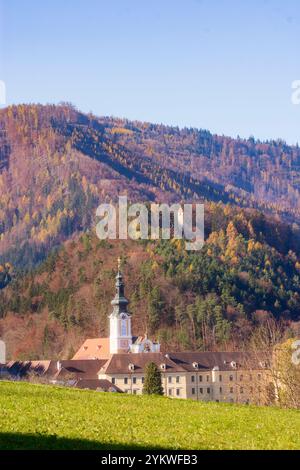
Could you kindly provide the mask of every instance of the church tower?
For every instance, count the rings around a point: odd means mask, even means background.
[[[125,298],[123,277],[120,271],[120,266],[121,262],[119,258],[118,263],[118,272],[116,278],[116,294],[111,303],[113,307],[113,311],[109,317],[110,323],[110,336],[109,340],[110,344],[110,354],[125,353],[129,351],[132,345],[131,322],[131,316],[127,310],[128,300]]]

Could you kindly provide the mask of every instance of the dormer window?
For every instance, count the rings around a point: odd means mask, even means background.
[[[166,364],[164,363],[163,362],[160,366],[161,370],[166,370]]]
[[[237,365],[235,361],[231,361],[230,365],[231,365],[232,368],[236,369],[237,367]]]
[[[267,362],[265,361],[260,361],[259,364],[261,368],[267,368]]]
[[[135,369],[135,368],[134,364],[130,363],[129,366],[128,365],[130,371],[134,371]]]
[[[199,369],[199,364],[197,362],[193,362],[193,368],[195,369]]]
[[[88,348],[89,347],[85,346],[82,348],[86,351]]]

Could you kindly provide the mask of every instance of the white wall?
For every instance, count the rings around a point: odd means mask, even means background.
[[[4,364],[6,361],[6,346],[4,342],[5,341],[0,340],[0,363]]]

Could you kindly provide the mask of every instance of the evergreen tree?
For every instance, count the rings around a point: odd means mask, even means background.
[[[156,364],[152,362],[150,362],[146,367],[146,372],[144,385],[143,390],[143,394],[147,394],[149,395],[153,394],[158,395],[163,395],[163,391],[161,375],[160,371],[158,369]]]

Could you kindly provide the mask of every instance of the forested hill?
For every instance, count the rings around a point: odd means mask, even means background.
[[[107,317],[114,288],[115,263],[118,256],[122,254],[131,311],[134,319],[134,334],[141,334],[146,330],[158,336],[164,348],[187,349],[233,349],[248,345],[265,327],[272,335],[272,325],[284,335],[299,331],[300,293],[300,241],[299,178],[300,148],[288,146],[282,141],[261,143],[253,139],[243,140],[211,135],[208,131],[176,128],[111,118],[101,118],[82,114],[69,105],[52,106],[22,105],[0,110],[0,335],[7,343],[9,356],[16,358],[70,357],[84,338],[107,333]],[[180,241],[150,242],[117,241],[113,243],[100,241],[95,236],[95,210],[101,202],[115,201],[120,194],[127,194],[129,201],[205,202],[205,230],[206,242],[200,252],[187,252]]]
[[[64,243],[56,253],[52,253],[41,265],[25,275],[14,277],[5,289],[0,290],[0,337],[6,341],[9,356],[18,359],[51,358],[70,358],[85,338],[108,335],[108,316],[111,312],[111,301],[114,295],[117,256],[122,255],[122,265],[126,286],[126,295],[130,300],[134,336],[142,334],[146,331],[161,341],[164,350],[227,350],[247,348],[252,342],[265,338],[294,335],[300,332],[300,258],[293,252],[280,253],[275,247],[268,244],[262,232],[264,226],[263,221],[218,205],[212,207],[210,223],[213,228],[201,252],[186,252],[183,241],[99,241],[95,235],[86,233]],[[267,233],[273,228],[267,225]]]
[[[78,232],[85,231],[94,224],[95,209],[100,202],[114,200],[118,194],[126,192],[131,201],[210,201],[247,208],[255,208],[295,225],[284,229],[285,236],[290,235],[289,245],[295,244],[300,217],[299,202],[299,182],[300,148],[287,146],[283,141],[259,142],[251,138],[246,140],[217,136],[203,130],[178,128],[106,117],[99,118],[82,114],[69,105],[50,106],[20,105],[0,110],[0,263],[10,262],[17,267],[29,269],[42,260],[51,249]]]

